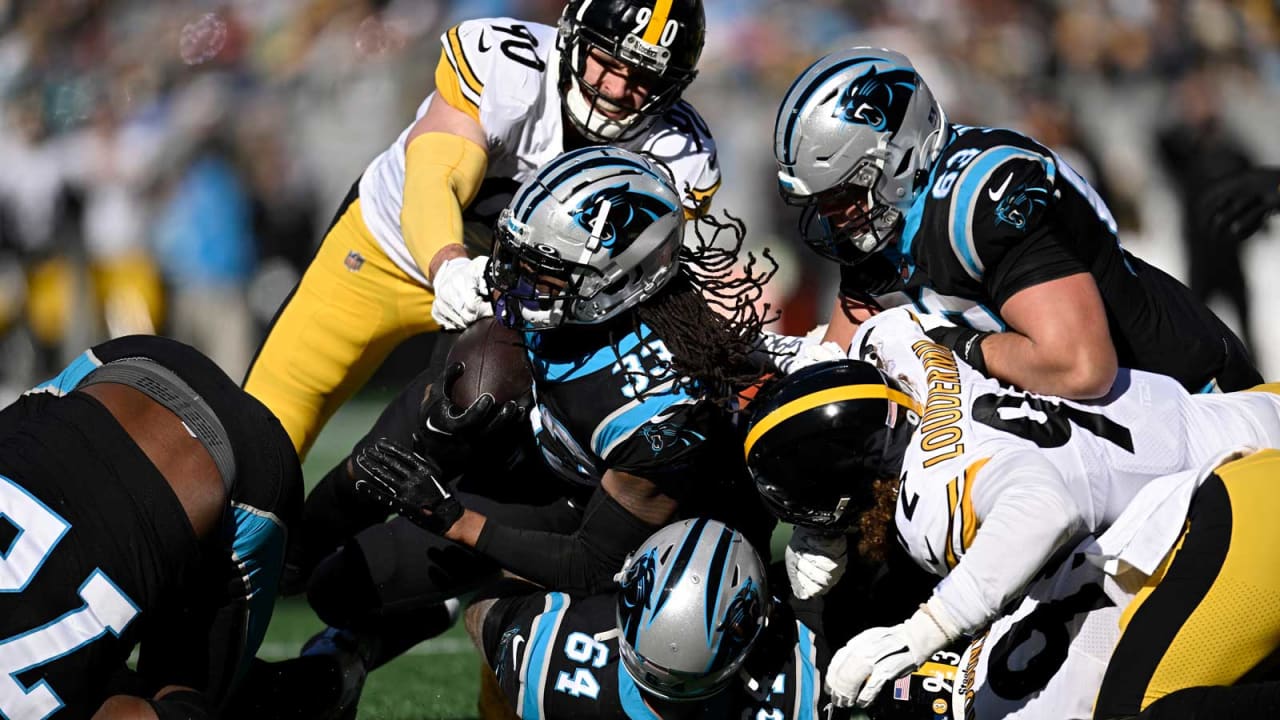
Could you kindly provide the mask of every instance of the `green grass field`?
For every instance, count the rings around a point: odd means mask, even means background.
[[[359,717],[363,720],[414,720],[475,718],[479,674],[479,656],[459,623],[447,633],[420,645],[370,675],[360,702]],[[304,466],[308,488],[333,466],[370,427],[382,407],[382,400],[362,397],[348,404],[335,415],[317,441]],[[296,656],[302,644],[323,626],[301,597],[279,600],[267,635],[259,655],[265,659],[276,660]]]
[[[362,720],[439,720],[477,717],[476,702],[479,683],[480,658],[460,623],[441,636],[423,643],[370,675],[361,698],[358,717]],[[349,403],[336,414],[319,437],[304,466],[308,489],[348,452],[352,446],[372,425],[387,398],[361,397]],[[279,600],[259,656],[269,660],[278,660],[296,656],[302,644],[323,626],[301,597]],[[780,557],[787,532],[780,527],[773,539],[775,557]]]

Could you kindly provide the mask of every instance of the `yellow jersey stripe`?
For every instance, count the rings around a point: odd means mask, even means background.
[[[946,540],[944,551],[944,559],[948,569],[953,569],[958,563],[958,554],[955,548],[954,523],[956,514],[956,509],[960,500],[960,492],[958,487],[959,477],[948,482],[947,488],[948,506],[953,511],[948,514]]]
[[[1260,392],[1278,395],[1280,395],[1280,383],[1266,383],[1246,389],[1246,392]]]
[[[965,481],[960,503],[962,551],[967,551],[974,539],[979,526],[972,504],[972,488],[975,476],[987,462],[991,458],[984,458],[969,465],[965,471]]]
[[[938,678],[948,681],[953,681],[957,673],[957,668],[953,666],[931,661],[927,661],[911,673],[914,675]]]
[[[806,411],[823,405],[850,400],[865,399],[884,399],[896,403],[919,413],[916,403],[904,393],[879,384],[863,384],[832,388],[810,394],[787,403],[770,413],[749,432],[744,444],[744,455],[748,456],[755,443],[767,432],[781,423]]]
[[[465,113],[479,123],[479,105],[464,93],[461,84],[458,73],[449,58],[447,53],[442,50],[441,58],[435,73],[436,94],[451,106]]]
[[[458,32],[458,25],[448,31],[449,41],[459,74],[470,90],[478,96],[482,93],[484,85],[475,75],[471,69],[464,53]]]
[[[687,195],[686,199],[691,199],[694,203],[692,207],[684,206],[684,213],[686,220],[693,220],[706,214],[710,209],[712,198],[719,189],[722,181],[718,180],[710,187],[703,190],[691,189]]]
[[[642,39],[647,43],[654,45],[658,45],[663,30],[666,26],[673,0],[657,0]]]

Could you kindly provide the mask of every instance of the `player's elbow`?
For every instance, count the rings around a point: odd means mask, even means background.
[[[1067,398],[1084,400],[1097,399],[1107,394],[1113,385],[1116,375],[1117,369],[1114,360],[1110,364],[1100,363],[1092,363],[1082,364],[1072,368],[1064,375],[1060,394]]]
[[[1073,361],[1064,373],[1062,381],[1062,396],[1074,399],[1097,399],[1107,394],[1114,383],[1118,369],[1117,360],[1113,349],[1109,345],[1105,348],[1094,350],[1086,349],[1075,354]]]

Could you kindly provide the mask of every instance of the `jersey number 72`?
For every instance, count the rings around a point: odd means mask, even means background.
[[[63,702],[44,679],[27,688],[18,681],[17,674],[57,659],[91,643],[109,631],[118,637],[139,612],[139,608],[99,569],[94,569],[77,591],[84,604],[40,626],[0,641],[0,713],[10,719],[45,718],[62,708]],[[20,593],[25,590],[70,528],[70,524],[9,478],[0,475],[0,513],[19,530],[6,552],[0,552],[0,593]]]

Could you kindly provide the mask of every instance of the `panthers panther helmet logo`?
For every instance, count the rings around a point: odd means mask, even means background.
[[[636,559],[630,566],[621,584],[619,614],[621,628],[630,643],[634,644],[641,618],[648,604],[655,580],[656,559],[653,550]]]
[[[749,579],[740,589],[726,610],[722,621],[715,629],[722,632],[721,645],[717,653],[717,658],[734,656],[750,644],[757,634],[763,614],[761,593]],[[717,660],[711,666],[718,667],[721,663]]]
[[[995,209],[996,225],[1003,223],[1013,226],[1017,230],[1025,230],[1036,208],[1048,206],[1049,191],[1043,187],[1023,185],[1008,192]]]
[[[586,198],[572,214],[576,223],[581,227],[599,238],[602,247],[609,250],[609,257],[614,257],[623,252],[651,225],[661,217],[675,212],[676,208],[659,197],[631,189],[630,183],[624,182],[596,192]],[[597,223],[601,223],[601,213],[605,213],[601,226],[597,229]]]
[[[903,69],[891,69],[881,73],[873,66],[868,72],[858,77],[845,88],[836,107],[835,116],[853,124],[866,124],[874,131],[896,133],[901,126],[916,86],[916,72]]]

